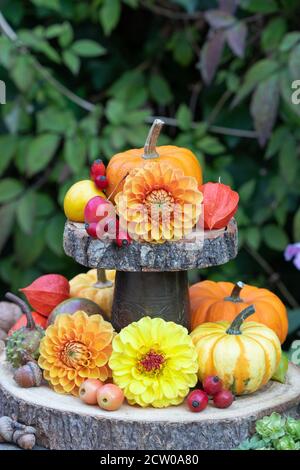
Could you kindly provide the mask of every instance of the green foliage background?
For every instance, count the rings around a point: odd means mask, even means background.
[[[0,77],[7,85],[7,104],[0,106],[0,209],[1,291],[19,289],[44,272],[58,272],[70,277],[82,269],[63,254],[62,243],[64,220],[62,203],[65,192],[72,183],[88,176],[88,163],[100,156],[106,160],[121,150],[142,145],[153,116],[168,117],[160,143],[170,143],[191,148],[202,163],[206,182],[220,180],[240,192],[241,201],[238,213],[240,252],[237,259],[223,266],[204,271],[202,275],[211,279],[240,280],[273,289],[289,307],[296,308],[299,300],[299,274],[293,265],[284,261],[283,251],[288,243],[300,241],[299,179],[300,107],[291,103],[292,81],[300,78],[300,34],[297,30],[300,7],[298,0],[222,0],[218,2],[206,0],[92,0],[87,2],[72,0],[1,0]],[[191,272],[191,280],[199,279],[199,273]],[[293,326],[300,322],[293,316]]]

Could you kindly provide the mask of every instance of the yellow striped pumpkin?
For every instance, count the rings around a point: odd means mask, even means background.
[[[212,323],[203,323],[190,333],[198,355],[198,375],[201,382],[207,375],[218,375],[222,380],[225,388],[230,390],[237,395],[253,393],[262,387],[269,381],[276,370],[281,358],[281,347],[279,339],[273,330],[260,323],[248,321],[243,323],[245,319],[256,312],[252,304],[242,311],[232,322],[223,321]]]

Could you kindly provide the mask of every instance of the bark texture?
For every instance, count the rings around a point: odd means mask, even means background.
[[[103,449],[176,450],[229,449],[237,447],[239,443],[253,432],[255,420],[274,411],[299,417],[300,383],[300,368],[290,364],[286,385],[272,382],[263,390],[252,395],[238,398],[229,409],[221,410],[210,406],[201,414],[194,414],[188,411],[185,405],[164,409],[142,409],[125,405],[118,411],[109,413],[81,403],[79,399],[70,396],[58,395],[47,387],[21,389],[13,382],[11,370],[2,360],[0,367],[0,415],[15,415],[18,420],[36,428],[37,432],[37,444],[52,449],[64,450],[69,449]]]
[[[204,239],[198,232],[196,241],[181,240],[176,242],[166,242],[162,244],[144,243],[133,241],[129,246],[122,248],[117,247],[113,241],[93,239],[86,233],[84,226],[67,220],[64,233],[64,247],[66,254],[75,259],[80,264],[92,268],[116,269],[123,271],[174,271],[208,267],[223,264],[236,257],[238,250],[237,225],[233,218],[225,230],[217,230],[204,232]]]

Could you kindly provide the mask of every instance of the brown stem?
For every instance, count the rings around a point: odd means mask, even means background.
[[[159,135],[163,125],[164,125],[164,121],[160,119],[155,119],[151,127],[145,143],[144,150],[143,158],[146,159],[152,159],[160,157],[156,150],[156,146]]]
[[[235,283],[234,287],[230,295],[231,296],[225,297],[224,301],[225,300],[226,301],[236,302],[235,303],[243,302],[242,298],[240,296],[241,291],[245,285],[243,282],[239,281],[236,283]]]
[[[107,279],[105,269],[97,269],[97,281],[94,285],[94,287],[101,289],[111,287],[113,286],[113,282]]]
[[[21,299],[17,296],[10,292],[5,293],[5,298],[11,302],[14,303],[20,307],[22,311],[25,315],[27,319],[27,323],[26,327],[29,329],[35,329],[36,327],[35,323],[33,319],[31,311],[26,303]]]
[[[232,335],[241,335],[242,333],[240,329],[244,321],[251,315],[255,313],[255,309],[253,305],[249,305],[251,306],[246,307],[243,311],[239,313],[235,319],[234,319],[229,327],[226,331],[227,334]]]

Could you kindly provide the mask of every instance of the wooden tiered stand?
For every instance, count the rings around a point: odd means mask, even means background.
[[[20,421],[36,427],[38,444],[53,449],[110,449],[173,450],[229,449],[234,448],[254,430],[254,424],[257,419],[274,411],[295,416],[299,413],[300,387],[300,369],[290,364],[286,384],[271,382],[263,389],[252,395],[237,398],[229,409],[221,410],[210,406],[200,414],[189,412],[185,404],[164,409],[142,408],[125,405],[119,410],[111,413],[84,404],[78,399],[71,396],[55,394],[48,386],[28,389],[19,388],[13,380],[12,372],[3,355],[0,361],[0,414],[13,415]],[[127,248],[117,248],[112,241],[91,240],[86,233],[83,225],[70,222],[66,224],[64,238],[65,251],[79,263],[90,268],[117,269],[112,321],[117,330],[145,315],[158,316],[189,326],[189,309],[187,271],[194,268],[202,268],[225,263],[237,255],[237,228],[233,219],[225,230],[206,232],[203,243],[182,241],[158,245],[134,242]]]

